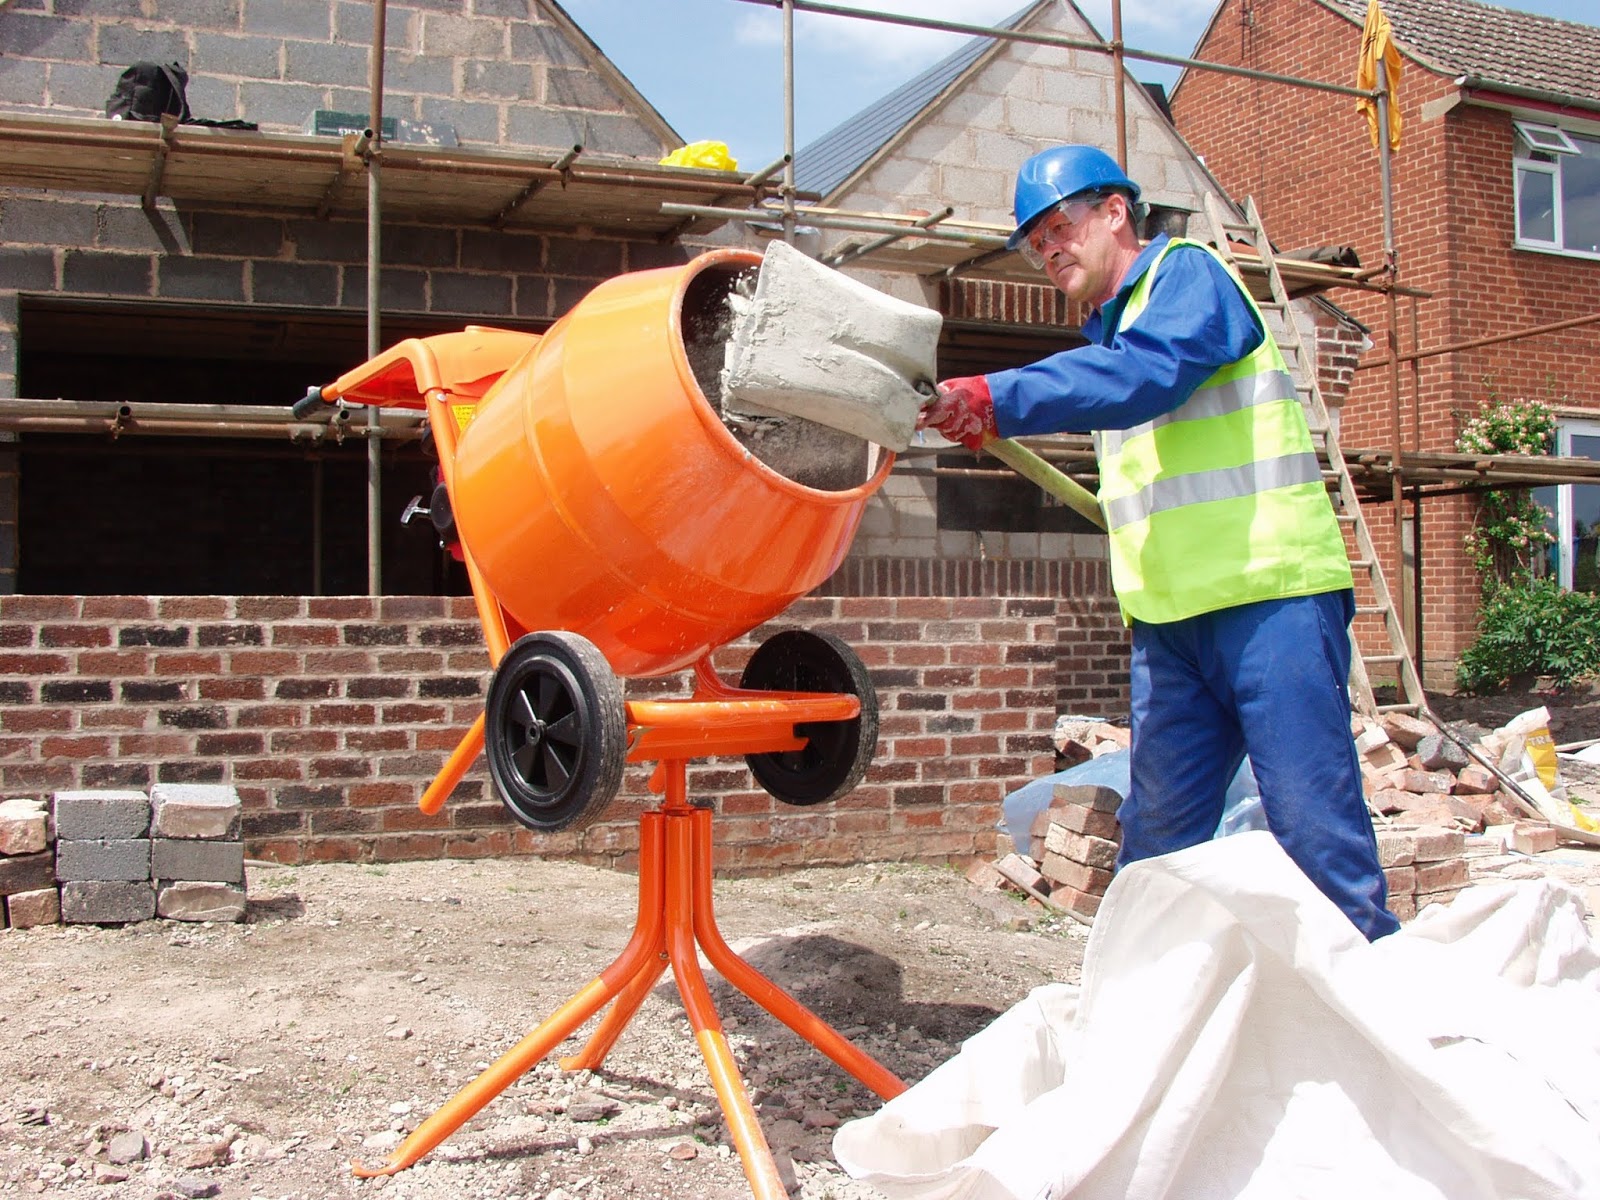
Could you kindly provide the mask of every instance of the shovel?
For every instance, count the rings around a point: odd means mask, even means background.
[[[921,410],[935,398],[934,374],[941,317],[932,310],[891,297],[813,260],[785,242],[774,242],[766,252],[752,297],[733,295],[734,322],[726,347],[721,383],[724,403],[743,411],[780,413],[807,419],[900,453],[909,446]],[[1016,441],[987,437],[981,448],[1102,529],[1105,523],[1094,495]]]

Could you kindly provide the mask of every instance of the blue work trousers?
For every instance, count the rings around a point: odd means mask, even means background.
[[[1343,591],[1242,605],[1170,623],[1133,625],[1131,784],[1119,814],[1123,840],[1117,866],[1196,845],[1211,838],[1222,815],[1227,785],[1248,752],[1268,826],[1286,853],[1370,940],[1395,931],[1399,923],[1385,908],[1386,890],[1351,733],[1347,683],[1351,652],[1347,629],[1354,612],[1353,592]]]

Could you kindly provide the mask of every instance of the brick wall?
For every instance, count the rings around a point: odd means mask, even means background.
[[[1451,81],[1409,61],[1399,97],[1405,136],[1392,161],[1396,240],[1402,282],[1433,293],[1417,304],[1417,335],[1423,348],[1514,330],[1600,309],[1600,263],[1514,249],[1511,115],[1459,105],[1443,116],[1423,118],[1423,106],[1456,94]],[[1256,197],[1271,236],[1279,245],[1355,244],[1365,265],[1383,262],[1382,205],[1377,153],[1349,98],[1191,70],[1172,97],[1177,126],[1231,195]],[[1429,360],[1402,380],[1402,443],[1410,447],[1414,423],[1424,450],[1452,450],[1462,420],[1491,396],[1531,398],[1600,409],[1593,369],[1594,333],[1577,330]],[[1359,27],[1309,0],[1224,0],[1196,56],[1204,59],[1346,84],[1359,47]],[[1421,551],[1425,652],[1434,684],[1449,680],[1449,664],[1474,635],[1479,588],[1461,545],[1475,510],[1471,500],[1458,497],[1424,501]],[[1346,448],[1390,446],[1393,404],[1387,368],[1357,371],[1341,419],[1341,439]],[[1346,290],[1329,297],[1374,330],[1369,362],[1385,353],[1389,321],[1384,298]],[[1374,504],[1367,513],[1383,563],[1393,562],[1393,519],[1386,505]],[[1401,300],[1398,325],[1402,349],[1413,348],[1410,301]]]
[[[242,793],[249,853],[285,862],[541,854],[627,864],[649,768],[630,767],[612,820],[578,834],[534,835],[505,817],[481,759],[438,817],[421,815],[415,801],[481,706],[489,671],[470,599],[434,597],[0,597],[0,797],[45,795],[60,788],[147,786],[159,782],[230,783]],[[988,852],[1001,798],[1012,788],[1053,768],[1048,736],[1056,712],[1058,644],[1070,650],[1084,689],[1111,690],[1116,657],[1093,606],[1071,604],[1058,624],[1057,601],[1029,597],[807,598],[773,624],[833,632],[855,648],[873,675],[881,706],[879,751],[865,782],[845,800],[809,810],[780,805],[755,788],[741,759],[692,763],[690,795],[717,804],[719,864],[734,868],[879,859],[942,859]],[[733,678],[763,630],[718,652],[718,668]],[[653,695],[682,681],[635,681]]]

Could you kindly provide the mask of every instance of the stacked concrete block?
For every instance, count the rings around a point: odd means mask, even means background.
[[[128,923],[149,919],[155,915],[155,894],[151,884],[150,800],[145,792],[132,790],[60,791],[53,797],[57,838],[54,873],[61,886],[61,917],[68,923]]]
[[[0,926],[23,928],[58,922],[60,909],[51,848],[52,836],[47,809],[40,800],[17,798],[0,802],[0,899]]]
[[[240,834],[241,802],[235,789],[225,785],[161,784],[152,789],[152,829],[151,878],[155,881],[158,915],[171,919],[195,921],[239,921],[244,916],[246,900],[243,845]]]

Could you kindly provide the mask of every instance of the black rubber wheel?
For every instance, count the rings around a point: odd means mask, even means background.
[[[493,779],[509,812],[520,823],[540,833],[582,828],[593,822],[613,799],[620,786],[628,742],[622,685],[597,647],[581,636],[563,630],[526,634],[509,648],[491,679],[486,706],[485,749]]]
[[[853,720],[797,723],[796,733],[809,739],[801,750],[745,755],[758,784],[778,801],[797,806],[811,806],[840,798],[856,788],[870,765],[877,741],[878,711],[875,689],[861,660],[848,645],[831,635],[795,629],[780,632],[761,643],[741,674],[742,689],[854,694],[861,700],[861,713]]]

